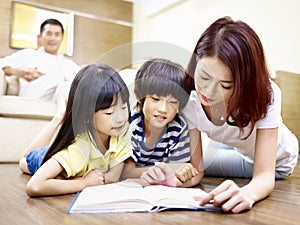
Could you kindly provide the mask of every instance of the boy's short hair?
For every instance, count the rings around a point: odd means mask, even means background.
[[[141,66],[136,75],[135,79],[135,83],[134,92],[138,101],[138,107],[142,108],[144,103],[145,97],[148,95],[155,95],[164,97],[170,95],[180,101],[179,111],[186,105],[188,98],[188,94],[186,91],[184,79],[184,68],[179,64],[166,59],[155,58],[147,61]]]

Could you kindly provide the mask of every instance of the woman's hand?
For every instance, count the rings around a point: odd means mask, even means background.
[[[142,181],[149,184],[157,184],[162,185],[175,187],[176,186],[182,186],[182,183],[176,178],[175,174],[171,168],[166,164],[162,162],[157,162],[159,163],[155,163],[155,165],[151,167],[146,171],[142,173],[141,178]]]
[[[255,202],[253,196],[252,198],[253,194],[247,188],[247,186],[241,187],[243,188],[238,187],[236,183],[235,183],[231,180],[226,180],[209,193],[207,196],[195,197],[195,200],[199,200],[200,201],[200,205],[204,205],[208,203],[209,201],[213,201],[213,204],[218,207],[222,207],[222,210],[227,212],[231,211],[233,213],[238,213],[244,210],[246,210],[251,209],[253,205]]]

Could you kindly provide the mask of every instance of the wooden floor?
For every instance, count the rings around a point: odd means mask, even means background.
[[[25,194],[24,187],[30,176],[21,173],[16,164],[0,164],[0,175],[1,179],[0,194],[0,224],[11,225],[20,224],[24,225],[43,224],[49,225],[54,224],[61,225],[66,224],[70,225],[75,224],[81,225],[85,224],[90,225],[96,224],[113,225],[117,224],[140,225],[168,224],[172,225],[181,224],[187,224],[192,225],[197,224],[228,224],[232,225],[237,224],[251,224],[255,225],[270,224],[296,225],[300,224],[300,167],[299,163],[293,175],[283,180],[276,181],[276,186],[272,194],[266,199],[256,204],[252,210],[236,215],[226,213],[218,212],[186,211],[170,211],[155,213],[126,213],[104,214],[67,214],[66,211],[72,200],[75,194],[54,197],[30,198]],[[224,180],[220,178],[204,178],[199,187],[203,188],[207,192]],[[249,180],[241,179],[234,179],[240,185],[246,184]]]

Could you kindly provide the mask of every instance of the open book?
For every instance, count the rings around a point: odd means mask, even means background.
[[[188,210],[196,210],[219,211],[220,209],[215,207],[211,204],[200,206],[198,201],[194,201],[194,197],[208,194],[199,188],[180,188],[157,185],[152,185],[144,187],[137,183],[133,182],[124,181],[117,183],[88,187],[81,192],[77,194],[68,209],[68,213],[100,213],[123,212],[159,212],[167,209]]]

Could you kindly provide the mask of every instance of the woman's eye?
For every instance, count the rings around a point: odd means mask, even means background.
[[[199,77],[203,80],[209,80],[209,77],[205,76],[201,76]]]
[[[107,112],[104,114],[108,115],[112,115],[114,113],[112,112]]]
[[[231,89],[233,87],[231,86],[227,86],[221,85],[222,87],[223,88],[227,90]]]

